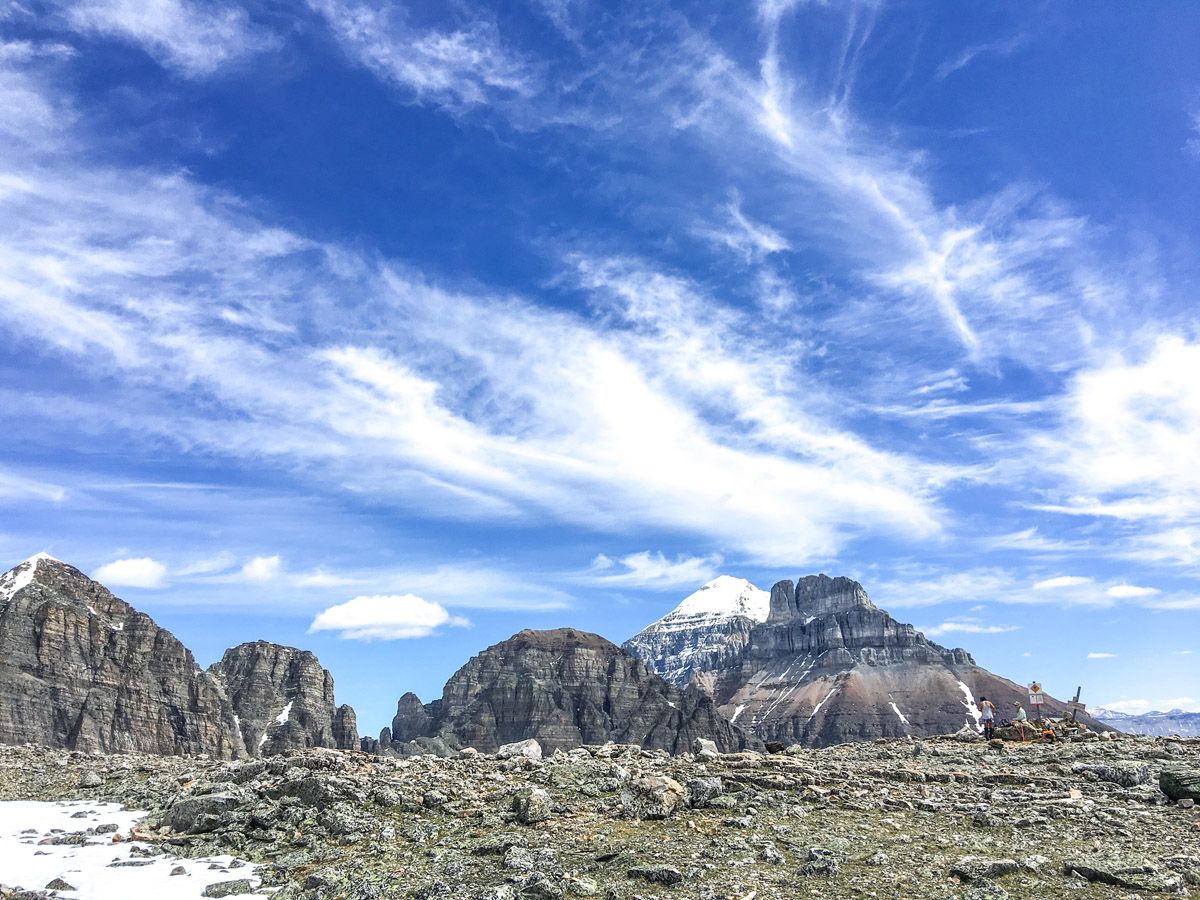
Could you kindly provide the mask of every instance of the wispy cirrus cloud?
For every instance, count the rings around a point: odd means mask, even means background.
[[[660,552],[642,551],[627,555],[615,560],[603,554],[596,557],[585,579],[603,587],[626,587],[660,589],[695,586],[712,578],[721,562],[720,557],[678,557],[670,560]]]
[[[1012,55],[1029,43],[1030,39],[1028,34],[1020,33],[1008,38],[974,45],[966,48],[956,56],[937,66],[936,75],[937,79],[943,79],[967,67],[980,58],[1004,59]]]
[[[321,15],[349,58],[387,82],[393,83],[418,100],[451,107],[468,107],[484,103],[490,99],[527,96],[539,89],[528,64],[503,44],[495,23],[477,18],[458,27],[434,28],[415,26],[403,5],[378,6],[351,0],[309,0],[309,6]]]
[[[122,39],[140,46],[161,64],[189,77],[200,77],[212,75],[226,65],[277,45],[277,38],[252,24],[245,10],[234,4],[193,2],[189,0],[157,0],[151,3],[141,3],[130,0],[80,0],[62,6],[62,12],[71,28],[81,33]]]

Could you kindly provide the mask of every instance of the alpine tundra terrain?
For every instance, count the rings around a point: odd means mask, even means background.
[[[0,857],[10,872],[28,871],[35,859],[38,882],[0,874],[6,899],[137,895],[112,889],[162,876],[159,897],[265,896],[319,900],[382,898],[513,900],[520,898],[787,898],[801,897],[988,898],[1118,898],[1196,895],[1200,881],[1200,740],[1137,738],[1083,731],[1054,744],[979,741],[975,735],[848,744],[822,749],[793,748],[773,755],[750,751],[722,754],[703,741],[681,756],[614,743],[543,755],[536,741],[504,746],[495,755],[466,750],[452,757],[376,755],[316,748],[243,761],[133,755],[97,755],[29,747],[0,748],[0,801],[42,801],[41,806],[0,802],[0,808],[36,809],[53,802],[91,801],[50,831],[33,816],[0,834]],[[88,870],[78,860],[106,849],[112,866]],[[98,801],[121,803],[145,817],[119,815]],[[103,875],[111,893],[89,893]]]

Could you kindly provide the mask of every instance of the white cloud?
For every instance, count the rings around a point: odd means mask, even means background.
[[[958,56],[939,65],[936,71],[936,78],[942,79],[966,67],[978,58],[989,56],[1000,58],[1007,58],[1028,43],[1028,37],[1024,34],[1018,34],[1013,37],[971,46],[962,51]]]
[[[0,470],[0,498],[8,500],[35,500],[62,503],[67,497],[67,491],[61,486],[21,476]]]
[[[326,609],[315,618],[309,628],[309,633],[324,631],[339,631],[341,639],[374,640],[387,640],[426,637],[442,626],[470,627],[469,621],[461,617],[451,615],[443,606],[412,594],[359,596]]]
[[[1136,715],[1151,711],[1153,707],[1149,700],[1138,698],[1133,699],[1125,698],[1101,704],[1101,708],[1113,711]]]
[[[65,6],[68,21],[77,30],[122,38],[140,45],[161,64],[193,77],[210,75],[231,61],[273,46],[274,39],[254,27],[241,7],[188,2],[184,0],[153,0],[149,2],[134,0],[80,0]]]
[[[1087,654],[1087,659],[1097,660],[1102,659],[1109,659],[1116,658],[1117,654],[1105,652],[1098,652],[1094,651]]]
[[[165,565],[149,557],[118,559],[99,567],[94,574],[94,578],[101,583],[113,587],[160,588],[167,584],[168,569]]]
[[[1054,590],[1062,588],[1076,587],[1092,583],[1092,579],[1087,577],[1079,576],[1058,576],[1037,582],[1032,587],[1034,591],[1049,590]]]
[[[1195,698],[1188,696],[1169,698],[1158,701],[1158,709],[1165,710],[1179,709],[1187,711],[1199,711],[1200,704]]]
[[[721,561],[720,557],[679,557],[670,561],[660,552],[643,551],[625,556],[615,561],[604,555],[597,556],[587,579],[599,585],[656,588],[665,588],[683,586],[696,586],[710,579],[715,573]]]
[[[1150,587],[1146,587],[1124,584],[1110,586],[1105,593],[1109,596],[1122,599],[1152,596],[1161,593],[1159,589]]]
[[[748,263],[760,260],[772,254],[788,250],[790,246],[786,238],[777,231],[769,226],[751,221],[742,210],[740,200],[736,198],[724,208],[725,221],[721,227],[700,227],[696,229],[697,235],[732,251]]]
[[[174,575],[181,577],[200,576],[217,574],[227,571],[235,565],[237,558],[230,552],[221,552],[209,557],[195,560],[174,569]]]
[[[1194,652],[1190,649],[1181,650],[1173,651],[1173,655],[1190,655]]]
[[[274,580],[282,574],[282,562],[279,555],[261,556],[250,559],[241,569],[241,577],[249,581],[264,582]]]
[[[370,5],[350,0],[309,0],[309,6],[322,15],[348,56],[383,79],[410,91],[419,99],[453,107],[476,105],[497,97],[524,96],[534,92],[532,77],[523,63],[503,47],[495,25],[479,20],[459,30],[420,30],[408,21],[402,7],[395,5]]]
[[[947,634],[956,633],[979,635],[984,635],[1008,633],[1020,630],[1021,626],[1011,625],[985,625],[974,622],[956,621],[945,621],[935,626],[919,628],[927,637],[936,637]]]
[[[806,406],[810,391],[786,389],[794,375],[768,336],[754,336],[755,320],[704,295],[683,279],[661,275],[624,260],[574,259],[580,281],[605,309],[594,317],[543,308],[521,299],[444,291],[405,269],[376,266],[336,246],[321,246],[240,215],[236,200],[198,188],[182,176],[51,167],[23,171],[21,190],[0,195],[0,269],[0,320],[81,366],[121,372],[129,383],[154,384],[153,402],[86,409],[75,398],[57,398],[58,414],[225,455],[289,462],[305,474],[382,500],[433,501],[445,515],[483,520],[552,518],[610,531],[663,527],[683,530],[762,559],[828,557],[857,533],[881,531],[919,538],[938,534],[941,514],[932,495],[958,472],[878,449]],[[198,277],[213,296],[239,296],[256,317],[285,325],[310,317],[325,323],[323,346],[307,348],[285,332],[230,327],[221,307],[194,303]],[[620,315],[630,327],[611,330],[609,313]],[[355,321],[376,321],[380,328],[360,333]],[[349,298],[335,314],[330,297]]]
[[[1200,469],[1195,464],[1195,448],[1200,445],[1200,380],[1194,376],[1200,369],[1200,345],[1177,336],[1161,335],[1138,360],[1118,355],[1077,375],[1064,401],[1061,427],[1035,437],[1032,448],[1074,491],[1059,502],[1038,507],[1047,511],[1109,519],[1141,526],[1121,543],[1121,554],[1148,561],[1193,564],[1200,559]]]

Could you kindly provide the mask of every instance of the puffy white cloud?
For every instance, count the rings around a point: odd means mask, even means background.
[[[331,607],[316,616],[309,628],[309,632],[338,631],[342,639],[375,640],[388,640],[427,637],[441,626],[470,627],[468,619],[452,615],[440,604],[426,600],[413,594],[399,595],[364,595]]]
[[[151,557],[117,559],[99,567],[94,573],[94,578],[105,585],[115,587],[158,588],[165,586],[167,582],[168,570],[164,564]]]
[[[241,569],[241,577],[247,580],[259,582],[265,582],[273,580],[282,574],[282,561],[279,555],[256,557],[248,561]]]

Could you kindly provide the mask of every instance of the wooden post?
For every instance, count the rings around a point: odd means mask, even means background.
[[[1071,719],[1074,724],[1077,720],[1077,716],[1081,692],[1081,686],[1077,686],[1077,690],[1072,705],[1072,712]]]

